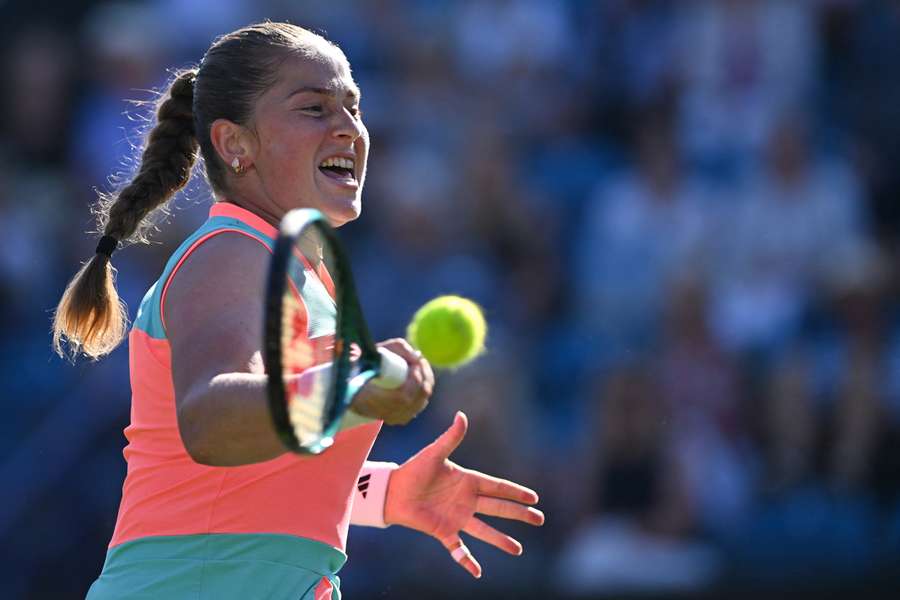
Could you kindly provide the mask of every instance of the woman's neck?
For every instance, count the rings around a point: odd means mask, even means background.
[[[254,202],[248,202],[233,196],[216,196],[217,201],[228,202],[255,214],[274,227],[278,228],[284,213],[272,207],[266,207]]]

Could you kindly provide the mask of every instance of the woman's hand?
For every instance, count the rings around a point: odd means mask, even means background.
[[[474,577],[481,577],[481,567],[460,538],[461,531],[513,555],[521,555],[523,547],[517,540],[497,530],[475,516],[476,513],[521,521],[536,526],[544,524],[544,513],[528,505],[536,504],[539,498],[534,491],[517,484],[460,467],[448,459],[464,438],[467,428],[467,419],[463,412],[457,412],[452,427],[393,472],[389,481],[385,504],[384,517],[386,523],[402,525],[428,534],[442,543],[454,559]]]
[[[398,355],[408,363],[407,380],[397,389],[383,389],[369,382],[355,396],[351,407],[353,411],[363,416],[379,419],[390,425],[402,425],[407,423],[426,407],[434,386],[434,377],[430,364],[406,340],[397,338],[385,341],[377,345]]]

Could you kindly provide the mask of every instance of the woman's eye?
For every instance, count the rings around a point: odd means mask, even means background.
[[[323,112],[323,107],[320,105],[315,105],[311,106],[305,107],[301,109],[303,112],[310,112],[320,114]]]
[[[352,106],[354,107],[347,108],[350,113],[350,114],[358,118],[362,118],[362,113],[361,109],[357,106]]]

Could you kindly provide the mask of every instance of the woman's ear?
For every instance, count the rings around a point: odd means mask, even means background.
[[[249,129],[226,119],[221,118],[214,121],[211,126],[210,133],[211,141],[219,157],[230,170],[234,170],[233,165],[240,165],[239,170],[242,171],[252,165],[255,160],[257,145],[255,137]]]

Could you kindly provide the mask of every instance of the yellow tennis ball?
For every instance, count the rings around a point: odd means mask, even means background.
[[[424,305],[415,313],[407,329],[407,338],[412,345],[422,352],[423,356],[433,365],[440,368],[454,368],[462,366],[476,357],[483,351],[487,327],[481,308],[474,301],[458,296],[447,295],[435,298]]]

